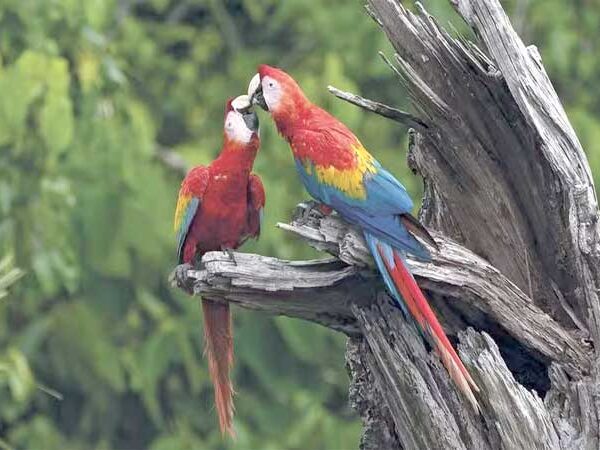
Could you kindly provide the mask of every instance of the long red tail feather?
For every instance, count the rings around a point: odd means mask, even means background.
[[[215,404],[218,416],[221,433],[235,437],[233,426],[234,405],[233,400],[234,391],[230,378],[230,373],[233,363],[233,341],[231,316],[228,304],[202,299],[204,326],[205,352],[208,360],[209,372],[214,388]]]
[[[473,406],[479,411],[478,403],[473,393],[480,391],[449,341],[442,327],[415,280],[404,264],[399,254],[394,249],[394,266],[389,262],[382,247],[378,245],[377,249],[395,285],[405,302],[410,313],[419,325],[432,339],[435,348],[451,377]]]

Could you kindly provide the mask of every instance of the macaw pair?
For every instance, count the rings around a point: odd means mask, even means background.
[[[258,177],[250,173],[259,144],[257,120],[251,106],[258,105],[270,113],[280,134],[288,141],[292,151],[297,172],[308,193],[327,210],[334,210],[347,221],[359,227],[389,293],[406,317],[415,321],[423,335],[437,352],[457,387],[477,410],[478,404],[474,394],[478,388],[449,341],[435,315],[406,265],[406,254],[428,261],[431,253],[425,243],[437,249],[435,242],[428,232],[411,214],[413,203],[403,185],[376,160],[346,126],[330,114],[309,101],[293,78],[278,68],[262,65],[250,83],[247,96],[240,96],[227,104],[225,126],[225,143],[221,154],[210,166],[193,168],[182,184],[177,207],[175,225],[178,236],[180,262],[189,264],[206,251],[235,249],[249,237],[258,236],[260,225],[259,217],[265,202],[264,190]],[[215,389],[216,406],[222,431],[232,433],[233,401],[229,372],[233,358],[230,315],[226,304],[203,300],[206,346],[210,371]]]

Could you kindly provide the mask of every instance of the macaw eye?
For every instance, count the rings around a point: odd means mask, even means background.
[[[274,84],[271,80],[268,84],[269,87],[272,88],[274,87]]]

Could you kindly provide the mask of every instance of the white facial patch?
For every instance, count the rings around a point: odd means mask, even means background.
[[[261,79],[260,81],[260,76],[258,73],[254,75],[249,84],[247,93],[250,98],[257,90],[259,86]]]
[[[232,101],[231,105],[234,110],[239,111],[243,111],[249,109],[251,106],[250,100],[248,95],[241,95],[232,100]]]
[[[243,143],[247,143],[251,140],[253,132],[246,125],[242,116],[242,114],[236,111],[229,111],[226,117],[224,129],[229,139],[239,142]]]
[[[282,94],[282,90],[279,82],[268,76],[262,77],[262,84],[263,96],[269,110],[275,110],[281,98]]]

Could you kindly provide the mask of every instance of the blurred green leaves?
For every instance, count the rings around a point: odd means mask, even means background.
[[[14,283],[25,274],[21,270],[13,266],[13,258],[10,256],[4,256],[0,261],[0,300],[7,296],[9,287],[14,284]]]
[[[27,403],[35,388],[34,378],[28,363],[25,357],[21,352],[14,348],[8,348],[0,362],[0,389],[7,388],[11,397],[15,402],[11,404],[18,406]],[[2,413],[11,417],[10,408]]]
[[[0,97],[0,144],[11,141],[20,142],[26,129],[26,120],[29,107],[38,97],[43,97],[43,105],[40,109],[39,120],[40,130],[50,150],[60,150],[65,148],[70,142],[73,132],[73,124],[72,109],[68,91],[69,85],[69,77],[66,60],[58,57],[51,57],[37,52],[26,50],[20,56],[13,66],[5,67],[0,74],[0,90],[8,94]]]

